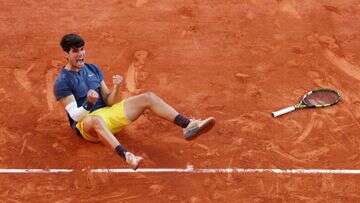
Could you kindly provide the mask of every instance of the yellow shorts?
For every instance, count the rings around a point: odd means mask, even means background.
[[[94,111],[87,115],[90,116],[97,116],[101,117],[104,121],[107,127],[112,133],[116,133],[118,132],[130,123],[129,119],[126,116],[124,110],[124,100],[122,100],[122,101],[110,107],[111,106],[101,108]],[[83,138],[89,141],[95,142],[99,142],[99,139],[96,138],[86,133],[83,128],[84,124],[82,120],[76,124],[76,126]]]

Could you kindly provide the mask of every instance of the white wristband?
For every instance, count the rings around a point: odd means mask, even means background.
[[[82,107],[77,107],[77,103],[74,101],[67,105],[66,106],[65,108],[67,112],[74,121],[81,121],[85,116],[89,114],[90,111],[88,111],[81,106]]]

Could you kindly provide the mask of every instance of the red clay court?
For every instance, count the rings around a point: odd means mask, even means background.
[[[0,57],[0,99],[2,106],[0,110],[0,202],[356,202],[360,201],[360,158],[359,154],[360,104],[359,82],[360,78],[360,2],[355,0],[250,0],[244,1],[224,0],[168,0],[50,1],[0,1]],[[65,62],[59,42],[63,35],[72,32],[82,35],[86,39],[87,62],[98,64],[105,74],[105,79],[110,87],[112,74],[123,74],[127,83],[122,86],[125,96],[148,90],[154,92],[187,116],[198,117],[214,116],[218,121],[212,130],[192,141],[183,140],[181,129],[149,112],[116,136],[132,152],[145,158],[138,172],[126,171],[128,167],[115,153],[103,145],[86,142],[70,130],[64,108],[55,101],[53,94],[54,79]],[[340,90],[343,100],[338,104],[329,108],[300,110],[277,118],[271,118],[271,112],[295,103],[304,93],[319,86]],[[19,173],[10,173],[12,169],[20,169]],[[107,171],[115,168],[123,172]],[[179,169],[167,172],[163,169]],[[106,171],[97,173],[94,169]],[[320,170],[308,173],[310,169]],[[354,174],[345,173],[350,169]],[[291,173],[285,169],[295,169]]]

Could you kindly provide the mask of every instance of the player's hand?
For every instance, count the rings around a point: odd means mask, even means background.
[[[87,94],[87,101],[93,104],[95,104],[98,98],[99,98],[99,94],[95,91],[96,90],[90,89]]]
[[[123,79],[124,78],[120,75],[115,75],[112,77],[113,81],[113,85],[120,85],[122,83]]]

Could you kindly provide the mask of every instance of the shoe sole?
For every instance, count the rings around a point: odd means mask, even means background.
[[[215,123],[215,119],[214,117],[210,117],[206,119],[205,119],[203,123],[199,128],[199,130],[195,133],[185,138],[187,140],[192,140],[196,138],[200,135],[206,133],[212,129],[214,127]]]
[[[133,170],[137,170],[139,166],[143,159],[142,157],[138,162],[138,164],[134,167],[132,167]]]

